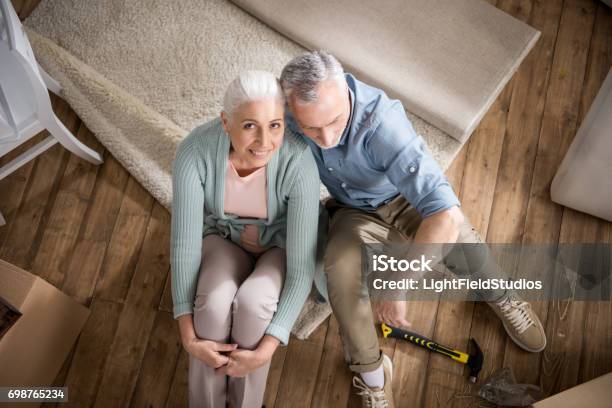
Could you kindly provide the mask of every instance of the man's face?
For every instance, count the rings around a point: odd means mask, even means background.
[[[324,149],[335,147],[338,143],[343,133],[348,121],[350,114],[350,103],[348,89],[345,84],[340,84],[334,80],[327,80],[319,85],[317,92],[318,97],[317,101],[309,103],[304,103],[299,101],[292,95],[289,99],[289,106],[295,118],[303,133],[320,147]]]

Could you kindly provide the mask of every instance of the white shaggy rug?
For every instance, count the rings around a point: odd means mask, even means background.
[[[89,128],[109,151],[160,203],[170,210],[171,200],[171,169],[177,144],[195,127],[219,114],[224,87],[240,72],[249,69],[264,69],[279,75],[285,63],[304,51],[302,47],[269,28],[226,0],[185,0],[177,1],[155,0],[43,0],[24,24],[37,59],[43,68],[63,86],[63,96]],[[462,144],[408,112],[417,131],[424,137],[432,153],[444,168],[448,167]],[[299,338],[305,338],[330,314],[328,304],[318,305],[310,298],[292,332]]]

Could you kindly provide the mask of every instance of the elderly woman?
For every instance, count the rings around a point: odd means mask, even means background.
[[[182,343],[189,355],[189,400],[192,407],[261,407],[271,358],[277,346],[287,344],[290,332],[312,286],[316,257],[319,184],[317,168],[309,147],[289,133],[285,134],[284,99],[279,83],[271,73],[249,70],[231,82],[226,92],[220,117],[195,128],[179,145],[173,167],[173,187],[171,257],[174,316],[178,321]]]

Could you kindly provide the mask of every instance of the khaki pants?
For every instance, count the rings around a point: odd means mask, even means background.
[[[366,243],[399,244],[411,241],[422,220],[420,215],[401,195],[388,203],[381,206],[373,213],[343,206],[332,199],[325,203],[330,215],[329,235],[324,260],[330,304],[335,316],[338,321],[346,358],[352,371],[360,373],[376,369],[382,362],[382,353],[380,349],[369,297],[364,295],[368,290],[362,275],[361,256],[361,244]],[[444,263],[456,274],[460,275],[470,273],[472,278],[503,278],[504,274],[494,261],[486,245],[473,246],[473,249],[465,249],[460,245],[456,245],[444,256]],[[474,242],[475,232],[467,220],[460,230],[458,242]],[[477,293],[484,301],[495,301],[506,293],[502,290]]]
[[[197,337],[223,343],[237,343],[240,349],[254,349],[262,338],[276,310],[281,291],[285,273],[285,251],[276,247],[266,251],[257,258],[232,242],[217,235],[207,235],[203,241],[203,254],[194,307],[194,326]],[[213,408],[226,407],[226,400],[231,408],[260,408],[262,405],[270,362],[242,378],[231,377],[216,373],[215,369],[190,355],[189,364],[189,406],[193,408],[208,407]]]

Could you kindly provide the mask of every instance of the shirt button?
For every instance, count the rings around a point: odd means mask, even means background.
[[[341,187],[346,188],[347,184],[343,182],[341,185]]]
[[[410,174],[411,173],[414,173],[416,170],[417,169],[413,166],[412,165],[409,169]]]

